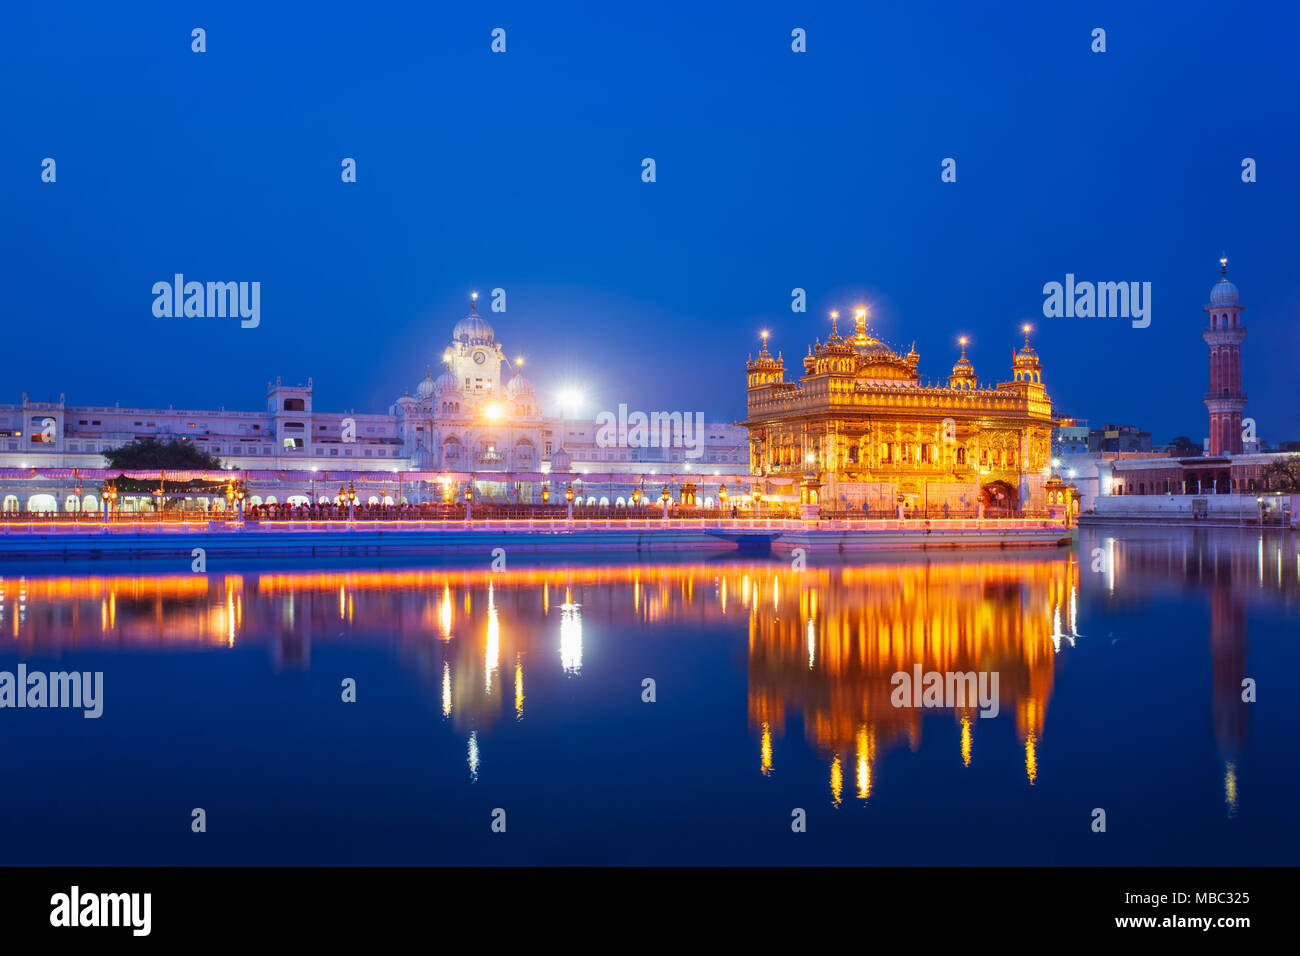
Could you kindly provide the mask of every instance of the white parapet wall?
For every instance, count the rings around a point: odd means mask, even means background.
[[[1300,495],[1269,494],[1261,496],[1249,494],[1191,495],[1102,495],[1095,498],[1094,519],[1132,519],[1186,521],[1202,520],[1248,524],[1259,524],[1262,510],[1266,523],[1277,524],[1279,512],[1289,511],[1291,527],[1296,527],[1297,510],[1300,506]]]

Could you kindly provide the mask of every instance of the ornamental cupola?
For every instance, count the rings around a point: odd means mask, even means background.
[[[967,358],[966,353],[967,338],[962,336],[959,340],[961,351],[960,357],[953,367],[949,382],[949,388],[972,389],[976,387],[977,381],[973,363]]]

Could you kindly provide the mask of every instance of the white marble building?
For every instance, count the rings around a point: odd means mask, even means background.
[[[313,383],[286,385],[278,378],[268,385],[263,410],[148,408],[69,404],[62,393],[56,401],[32,401],[25,393],[20,404],[0,405],[0,469],[91,469],[107,467],[102,452],[141,439],[182,439],[220,458],[226,468],[244,471],[335,472],[358,471],[471,473],[489,479],[496,473],[539,474],[614,473],[632,475],[676,473],[731,474],[747,472],[747,430],[731,423],[706,423],[703,447],[696,453],[681,447],[626,447],[599,442],[597,422],[546,414],[541,397],[520,369],[510,366],[489,322],[474,307],[454,326],[451,342],[440,357],[444,371],[434,379],[430,371],[411,393],[400,397],[386,412],[322,411],[314,406]]]

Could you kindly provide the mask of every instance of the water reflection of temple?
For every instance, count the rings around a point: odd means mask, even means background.
[[[307,667],[313,643],[360,639],[394,645],[411,663],[442,715],[466,730],[471,771],[478,763],[479,731],[499,719],[524,718],[528,670],[580,680],[583,666],[584,625],[597,621],[611,628],[666,624],[728,625],[749,632],[749,714],[759,739],[764,770],[773,764],[773,738],[782,735],[787,709],[801,709],[811,742],[825,753],[835,774],[847,760],[866,791],[876,753],[901,741],[917,746],[922,714],[889,705],[890,675],[915,663],[937,671],[998,670],[1003,712],[1013,712],[1031,778],[1061,642],[1074,640],[1076,566],[1071,559],[880,564],[794,571],[782,564],[698,564],[509,570],[281,571],[258,573],[40,577],[0,580],[0,633],[9,632],[20,650],[88,647],[138,648],[267,646],[278,667]],[[979,721],[969,709],[956,714],[964,760],[969,763]]]
[[[430,709],[458,728],[472,776],[490,747],[486,732],[497,722],[526,719],[547,682],[583,679],[592,670],[591,636],[659,629],[709,631],[723,640],[748,641],[748,712],[758,771],[779,772],[786,729],[796,721],[823,760],[833,801],[868,799],[880,783],[880,758],[892,749],[920,747],[923,731],[967,766],[980,759],[981,733],[1011,719],[1023,756],[1025,778],[1035,781],[1057,666],[1077,638],[1079,594],[1103,592],[1114,606],[1147,601],[1163,591],[1180,599],[1208,595],[1212,660],[1212,714],[1229,814],[1237,810],[1240,758],[1249,733],[1240,684],[1247,675],[1246,609],[1258,599],[1300,601],[1300,562],[1293,539],[1212,533],[1127,532],[1122,541],[1085,528],[1077,562],[1073,555],[939,558],[793,570],[783,563],[725,561],[713,563],[510,569],[319,570],[197,574],[136,574],[0,578],[0,636],[21,657],[72,650],[261,649],[281,668],[309,667],[313,648],[351,641],[392,648],[423,688]],[[1001,715],[985,722],[970,707],[943,711],[892,707],[890,676],[917,664],[926,672],[998,671]]]
[[[770,583],[771,601],[758,594],[750,614],[750,721],[758,733],[761,769],[770,774],[773,764],[773,738],[782,734],[790,709],[800,709],[808,742],[827,758],[833,802],[842,802],[846,771],[858,799],[870,798],[878,756],[895,745],[919,749],[923,718],[937,714],[936,709],[898,708],[891,703],[891,676],[919,664],[923,672],[998,672],[1001,713],[1013,712],[1017,736],[1024,746],[1026,773],[1031,783],[1037,776],[1037,756],[1062,638],[1072,643],[1076,635],[1078,565],[1071,559],[1039,562],[1013,561],[879,565],[775,576]],[[947,710],[954,727],[954,754],[970,765],[980,722],[975,706]]]

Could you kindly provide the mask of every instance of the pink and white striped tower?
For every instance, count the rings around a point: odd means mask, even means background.
[[[1209,348],[1209,387],[1204,399],[1209,415],[1209,452],[1211,456],[1241,454],[1243,450],[1242,413],[1247,400],[1241,385],[1240,347],[1247,330],[1239,320],[1243,307],[1239,304],[1237,287],[1226,278],[1227,257],[1222,257],[1221,262],[1221,278],[1211,290],[1210,303],[1204,310],[1209,316],[1209,324],[1201,333]]]

